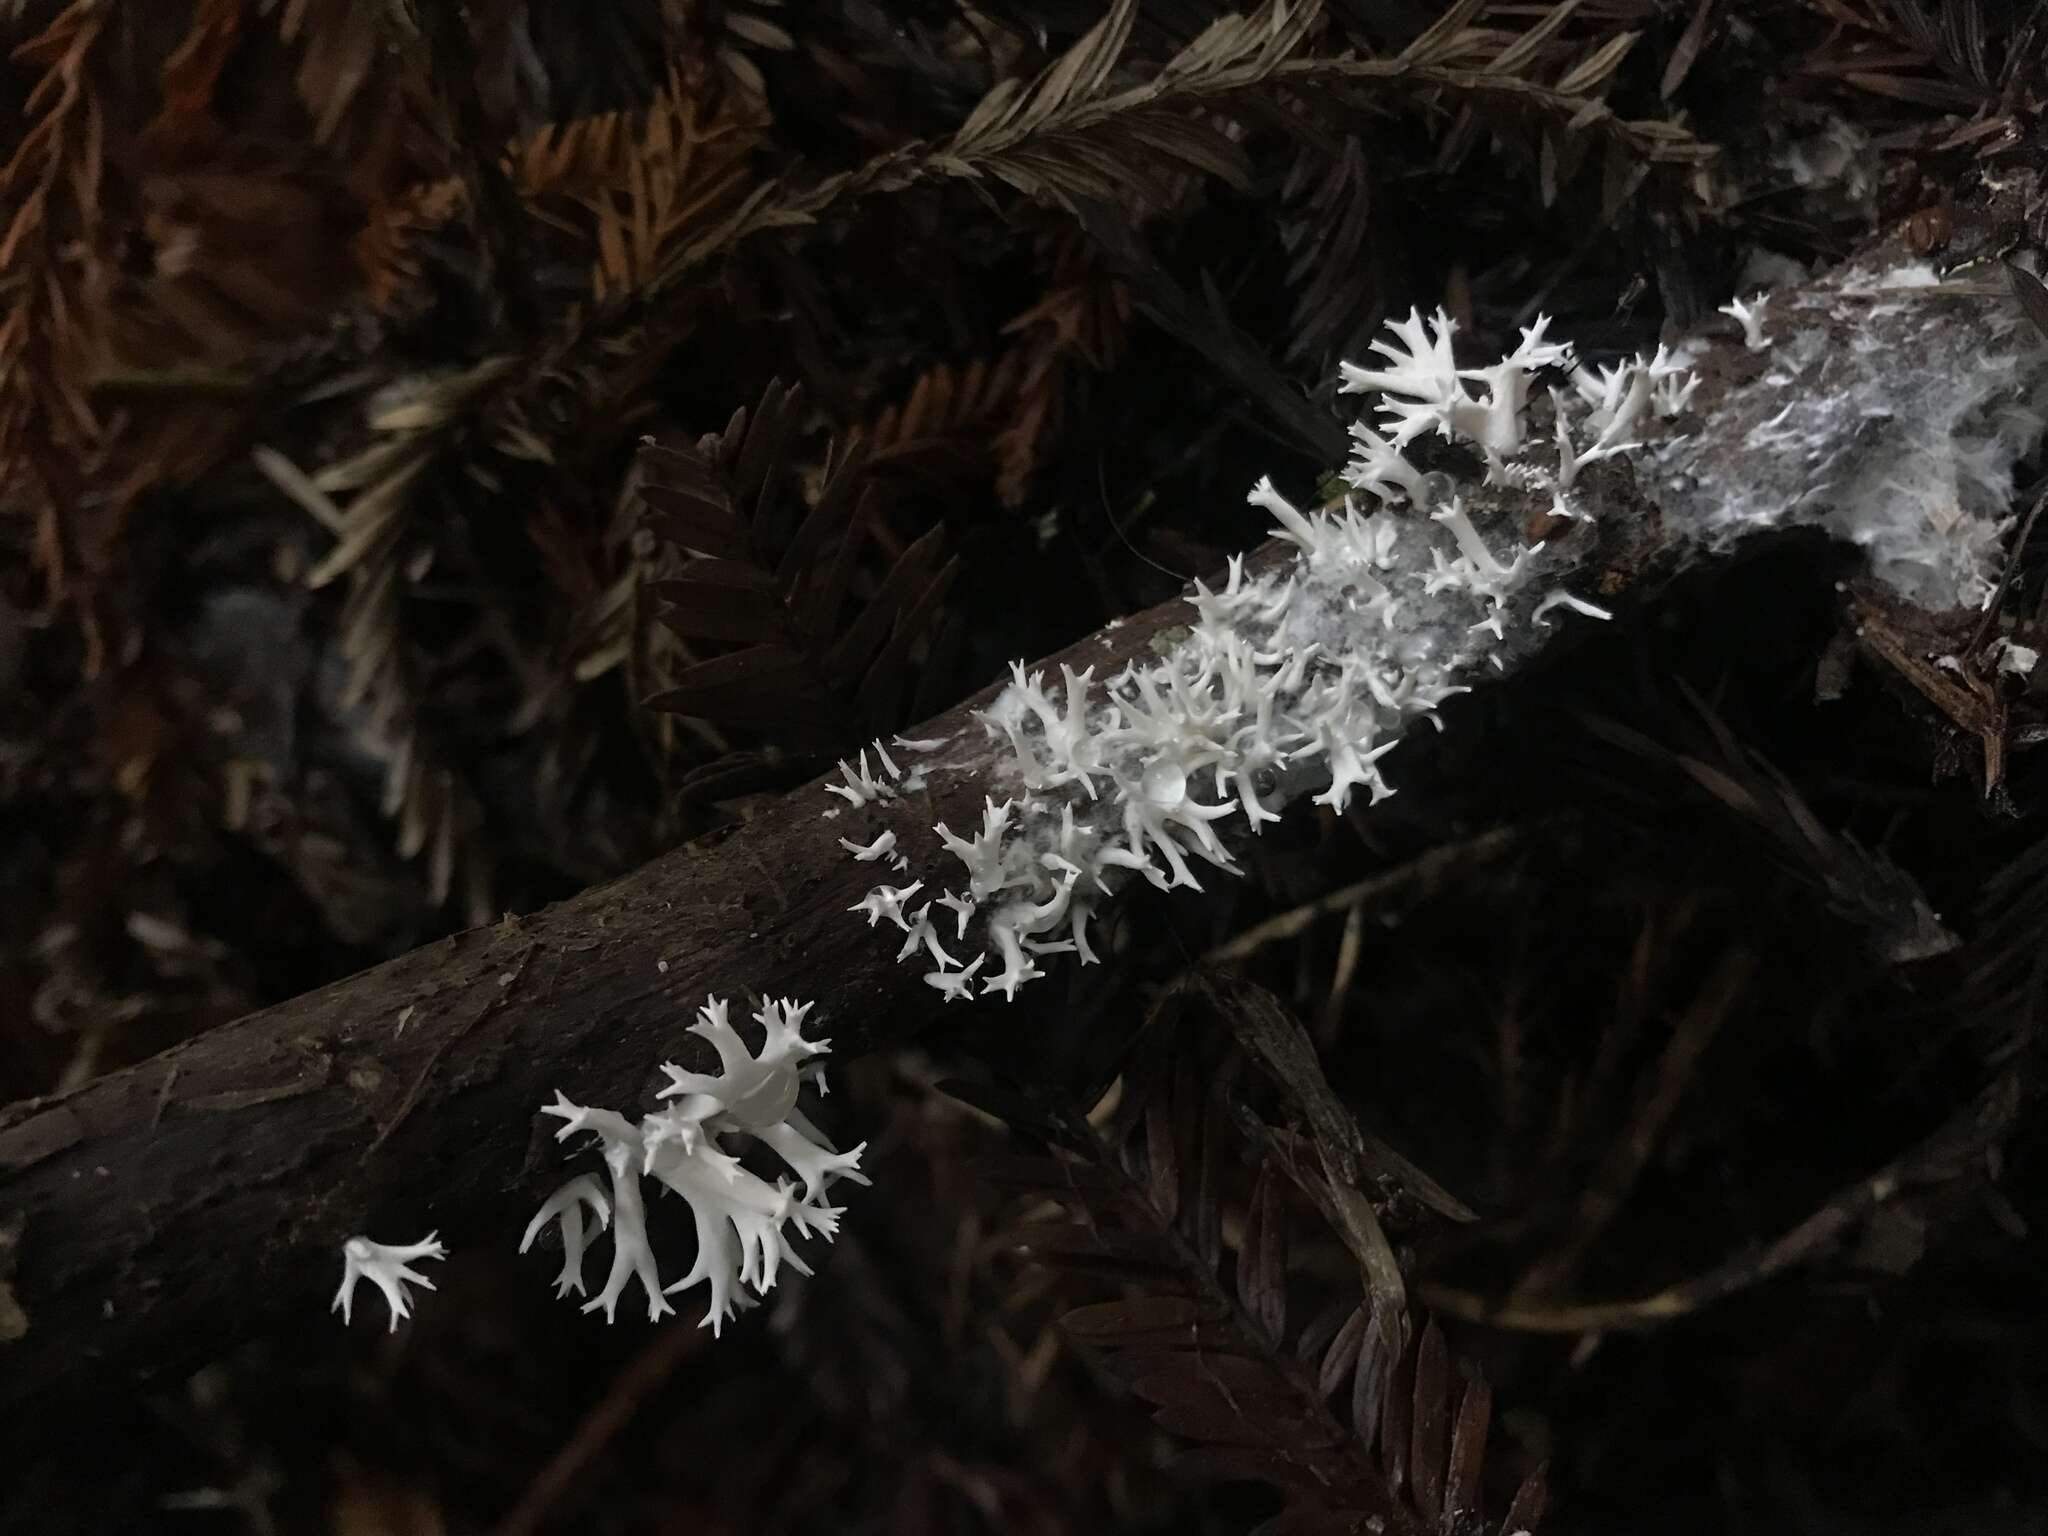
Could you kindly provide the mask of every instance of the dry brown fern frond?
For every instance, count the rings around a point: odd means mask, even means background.
[[[1301,101],[1282,119],[1305,143],[1288,181],[1299,211],[1281,226],[1291,263],[1287,281],[1297,294],[1292,362],[1328,357],[1361,345],[1376,322],[1379,274],[1398,263],[1399,214],[1373,227],[1371,176],[1358,133],[1333,135],[1326,111],[1304,111],[1324,91],[1364,109],[1383,110],[1385,89],[1393,84],[1435,116],[1427,128],[1436,172],[1449,173],[1489,143],[1531,177],[1546,209],[1589,160],[1604,157],[1603,228],[1642,184],[1654,162],[1695,163],[1713,154],[1677,121],[1622,121],[1605,101],[1641,36],[1619,25],[1629,17],[1566,0],[1547,9],[1491,15],[1487,6],[1470,0],[1447,11],[1395,56],[1313,57],[1289,61],[1280,74],[1300,86]],[[1375,136],[1374,156],[1386,159],[1393,147]],[[1354,88],[1361,80],[1375,83],[1369,96]]]
[[[1611,40],[1544,81],[1532,75],[1539,52],[1524,37],[1473,32],[1467,5],[1392,58],[1318,57],[1301,53],[1317,22],[1318,6],[1266,3],[1248,14],[1220,18],[1135,86],[1115,83],[1137,12],[1136,0],[1117,0],[1103,20],[1031,81],[1006,80],[991,91],[951,136],[899,146],[849,171],[806,184],[779,178],[743,191],[736,182],[718,215],[663,241],[630,246],[615,231],[608,269],[632,274],[641,300],[655,300],[754,237],[845,215],[862,197],[944,180],[1004,184],[1036,201],[1072,211],[1170,205],[1188,175],[1212,175],[1242,184],[1248,166],[1242,148],[1214,117],[1235,98],[1257,89],[1341,87],[1354,96],[1371,87],[1398,88],[1406,97],[1442,95],[1534,110],[1568,127],[1602,130],[1649,158],[1693,162],[1713,152],[1674,123],[1620,123],[1598,95],[1627,49]],[[629,258],[629,249],[653,257],[654,272]]]
[[[451,202],[436,189],[449,160],[450,134],[422,46],[400,8],[295,0],[274,13],[239,0],[203,0],[192,8],[182,39],[157,70],[157,111],[137,130],[121,167],[134,205],[126,260],[103,257],[133,279],[116,298],[130,321],[186,330],[190,345],[210,356],[224,341],[248,347],[297,341],[339,311],[387,305],[402,286],[410,232],[449,217]],[[282,91],[251,92],[242,76],[281,79],[290,72]],[[131,367],[154,366],[154,359],[123,347],[117,354]]]
[[[359,453],[306,475],[274,449],[258,449],[255,462],[268,478],[335,535],[336,545],[305,579],[316,590],[346,578],[347,594],[341,615],[341,645],[348,672],[340,707],[362,710],[359,745],[386,764],[382,812],[398,824],[397,849],[403,858],[428,855],[428,886],[434,903],[444,903],[460,885],[470,922],[485,922],[491,913],[490,861],[475,796],[439,758],[422,721],[425,710],[404,611],[406,594],[431,561],[433,547],[414,527],[451,433],[483,404],[514,363],[500,357],[459,373],[412,381],[373,400],[368,423],[375,439]]]
[[[992,472],[997,498],[1008,508],[1022,505],[1046,441],[1058,433],[1066,416],[1076,372],[1113,369],[1123,351],[1130,314],[1127,286],[1079,229],[1065,225],[1042,232],[1034,243],[1044,280],[1043,295],[1004,324],[1000,333],[1013,343],[992,359],[979,357],[960,369],[941,362],[921,372],[903,402],[885,407],[861,433],[870,471],[939,480]]]
[[[9,63],[36,76],[24,99],[20,133],[0,171],[0,207],[12,209],[0,238],[0,475],[0,496],[34,517],[37,561],[54,597],[71,597],[102,558],[109,535],[77,524],[84,467],[97,448],[103,426],[85,387],[98,341],[91,328],[98,306],[89,288],[91,276],[63,259],[67,248],[95,243],[104,175],[106,126],[96,80],[110,16],[95,0],[77,0],[9,55]],[[83,609],[90,669],[98,670],[101,636],[88,602]]]
[[[1194,1444],[1177,1465],[1194,1478],[1269,1482],[1288,1507],[1262,1531],[1513,1532],[1535,1528],[1545,1494],[1542,1467],[1491,1489],[1499,1523],[1484,1514],[1491,1393],[1480,1379],[1462,1381],[1438,1327],[1413,1327],[1399,1265],[1380,1228],[1379,1204],[1411,1223],[1472,1216],[1427,1176],[1365,1132],[1327,1084],[1309,1034],[1276,998],[1247,982],[1197,975],[1167,994],[1109,1089],[1086,1115],[956,1084],[961,1096],[1045,1145],[1045,1155],[996,1159],[985,1174],[1020,1197],[1018,1223],[998,1241],[1054,1274],[1114,1287],[1118,1298],[1064,1309],[1057,1326],[1154,1405],[1160,1426]]]
[[[88,643],[87,670],[96,670],[105,640],[97,590],[120,563],[127,510],[152,486],[188,481],[215,463],[247,425],[261,372],[341,312],[388,301],[402,286],[406,226],[419,218],[406,126],[420,93],[383,42],[382,22],[355,8],[288,6],[270,27],[238,0],[201,0],[159,37],[158,18],[107,5],[74,4],[11,57],[43,74],[27,95],[24,130],[0,174],[0,196],[14,209],[0,251],[0,461],[7,463],[12,499],[39,518],[40,563],[54,596],[75,599]],[[294,56],[300,65],[285,102],[227,78],[231,59],[252,73]],[[304,111],[322,141],[295,143],[272,122]],[[154,58],[151,39],[176,45]]]
[[[1287,282],[1294,295],[1288,363],[1319,363],[1358,353],[1379,322],[1379,270],[1386,231],[1375,228],[1372,217],[1373,187],[1366,153],[1357,135],[1347,135],[1333,157],[1313,147],[1297,155],[1281,192],[1288,214],[1280,224],[1280,238],[1288,257]]]
[[[109,277],[107,373],[114,388],[148,371],[211,367],[252,377],[266,357],[322,327],[331,315],[369,304],[369,295],[395,292],[402,241],[385,245],[375,272],[361,264],[354,239],[368,228],[362,201],[315,157],[251,143],[220,146],[201,163],[152,169],[137,183],[131,248],[146,259]]]
[[[773,734],[777,741],[811,746],[844,743],[889,724],[915,671],[915,654],[940,609],[958,566],[942,557],[943,528],[935,527],[896,552],[876,539],[876,492],[864,482],[865,446],[857,442],[824,470],[814,499],[799,493],[792,458],[801,407],[801,391],[772,383],[754,411],[739,410],[724,433],[705,437],[689,451],[649,446],[641,459],[649,527],[689,557],[676,577],[656,584],[651,594],[669,603],[657,621],[683,639],[696,658],[647,703],[651,708]],[[858,591],[855,580],[880,560],[871,590]]]
[[[1105,371],[1115,366],[1122,352],[1131,314],[1128,285],[1080,230],[1058,230],[1041,242],[1041,264],[1048,270],[1044,297],[1005,324],[1003,334],[1021,337],[1014,355],[1023,360],[1014,413],[995,440],[998,464],[997,493],[1006,506],[1021,506],[1045,441],[1062,427],[1077,370]]]
[[[1021,352],[1012,348],[992,359],[976,358],[959,369],[941,361],[922,371],[903,400],[884,407],[862,433],[869,466],[943,477],[954,464],[987,458],[988,431],[1014,410],[1025,363]]]
[[[205,0],[193,8],[181,40],[156,71],[158,108],[119,148],[118,207],[91,261],[106,274],[106,387],[129,394],[200,369],[217,369],[250,385],[265,366],[322,331],[336,314],[388,309],[413,285],[410,247],[417,229],[446,221],[455,204],[438,189],[447,136],[436,129],[426,81],[388,19],[364,7],[288,6],[269,29],[239,0]],[[277,79],[295,60],[297,67],[283,91],[250,92],[241,76]],[[297,137],[273,124],[298,126]]]
[[[394,0],[365,4],[352,0],[287,0],[276,22],[280,41],[299,50],[293,85],[312,123],[313,142],[327,151],[343,185],[356,195],[364,211],[362,225],[350,241],[358,265],[371,274],[373,292],[402,286],[392,273],[414,232],[449,204],[431,185],[446,176],[451,158],[459,165],[477,146],[464,144],[464,130],[476,130],[440,93],[430,49],[411,8]]]
[[[1195,171],[1242,184],[1248,175],[1244,155],[1232,137],[1201,112],[1206,105],[1272,78],[1310,31],[1319,7],[1312,3],[1293,8],[1272,0],[1247,15],[1222,17],[1139,86],[1117,89],[1110,84],[1137,15],[1137,0],[1116,0],[1103,20],[1032,80],[1004,79],[946,139],[905,144],[848,171],[805,185],[765,183],[720,226],[678,251],[662,276],[664,286],[761,231],[807,225],[871,193],[901,190],[930,181],[1000,182],[1036,201],[1070,209],[1094,201],[1172,201],[1178,176]]]
[[[719,76],[686,42],[663,50],[660,80],[643,103],[544,124],[506,143],[487,163],[472,140],[483,131],[487,115],[477,101],[458,126],[464,173],[416,187],[357,241],[366,250],[390,251],[395,262],[412,232],[467,214],[502,264],[517,262],[535,269],[509,274],[523,287],[573,264],[587,264],[589,296],[613,307],[635,296],[668,261],[671,247],[694,229],[726,219],[752,180],[746,162],[763,145],[770,119],[760,96]],[[533,42],[517,43],[529,18],[501,8],[482,19],[483,36],[472,49],[467,33],[444,40],[443,79],[465,65],[486,73],[485,86],[501,117],[510,114],[521,84],[496,78],[505,70],[543,72],[548,61],[525,57]],[[574,331],[582,319],[556,305],[555,318]],[[470,100],[459,86],[447,94]]]
[[[675,245],[691,232],[726,219],[754,180],[748,163],[763,143],[768,120],[758,101],[736,90],[697,89],[672,65],[666,85],[644,111],[612,113],[549,127],[510,148],[505,161],[516,190],[533,218],[574,239],[589,256],[593,298],[613,303],[643,289],[672,259]]]
[[[344,163],[380,167],[398,152],[408,124],[407,75],[424,79],[423,43],[408,8],[391,0],[366,4],[353,0],[287,0],[278,15],[277,30],[282,42],[299,50],[293,85],[311,121],[314,141],[333,150]]]
[[[2036,9],[1990,8],[1980,0],[1865,0],[1828,0],[1817,7],[1836,25],[1833,34],[1801,62],[1802,74],[1839,83],[1842,89],[1888,100],[1942,134],[1947,145],[1981,141],[1987,130],[2003,130],[2016,137],[2018,116],[2037,116],[2045,104],[2039,70],[2048,51],[2048,20]],[[1959,128],[1939,115],[1970,113],[1972,121]]]
[[[1119,0],[1102,22],[1031,82],[1005,80],[990,92],[932,158],[938,173],[995,178],[1029,197],[1070,207],[1078,201],[1170,203],[1175,189],[1165,176],[1192,170],[1242,184],[1248,173],[1242,151],[1229,135],[1190,108],[1260,83],[1290,58],[1317,20],[1318,5],[1267,4],[1245,15],[1220,17],[1141,85],[1112,91],[1110,82],[1138,13],[1134,0]]]
[[[240,40],[247,15],[245,0],[199,0],[193,7],[184,40],[166,57],[158,72],[160,101],[157,113],[138,138],[147,159],[168,160],[191,154],[216,143],[225,130],[215,109],[215,95],[220,77]]]
[[[578,684],[590,684],[616,670],[623,672],[629,697],[642,700],[666,688],[694,659],[690,647],[669,628],[655,621],[663,603],[654,595],[660,583],[678,577],[689,557],[644,527],[644,465],[636,459],[620,487],[603,540],[603,557],[610,579],[577,609],[567,647],[572,674]],[[702,720],[651,709],[633,709],[627,718],[661,784],[677,783],[695,763],[732,756],[732,742],[722,731]]]
[[[1634,154],[1652,162],[1697,164],[1717,153],[1677,121],[1620,119],[1605,102],[1605,91],[1640,35],[1624,30],[1572,46],[1559,39],[1565,23],[1577,9],[1577,0],[1564,0],[1522,33],[1475,26],[1486,0],[1461,0],[1398,54],[1386,57],[1337,56],[1289,59],[1271,71],[1275,83],[1345,83],[1438,93],[1465,114],[1446,138],[1440,161],[1449,165],[1478,139],[1479,122],[1470,109],[1528,113],[1575,134],[1590,132],[1613,139]]]
[[[1511,1533],[1535,1529],[1544,1502],[1544,1470],[1531,1469],[1493,1520],[1484,1512],[1491,1391],[1480,1378],[1463,1379],[1435,1322],[1413,1331],[1404,1305],[1343,1262],[1352,1238],[1330,1241],[1336,1172],[1303,1149],[1306,1138],[1268,1122],[1244,1103],[1232,1064],[1196,1065],[1184,1030],[1173,1044],[1173,1065],[1135,1063],[1088,1116],[1066,1115],[962,1089],[964,1097],[1050,1144],[1046,1154],[998,1157],[981,1165],[985,1178],[1017,1195],[1018,1219],[996,1242],[1068,1284],[1112,1288],[1116,1299],[1064,1306],[1056,1327],[1153,1407],[1156,1424],[1190,1444],[1174,1465],[1194,1481],[1261,1481],[1286,1501],[1265,1533]]]

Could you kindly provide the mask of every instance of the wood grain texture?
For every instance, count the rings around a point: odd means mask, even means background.
[[[876,867],[851,861],[837,839],[867,836],[858,810],[830,818],[822,780],[789,794],[750,820],[673,851],[631,875],[536,913],[465,932],[235,1022],[70,1093],[0,1108],[0,1226],[20,1233],[0,1286],[26,1319],[11,1342],[0,1333],[0,1420],[57,1380],[70,1386],[174,1378],[239,1339],[285,1327],[323,1325],[340,1243],[356,1232],[405,1241],[435,1227],[450,1247],[514,1243],[531,1209],[559,1177],[560,1156],[537,1109],[559,1085],[580,1102],[632,1105],[650,1100],[664,1059],[709,1071],[714,1054],[684,1027],[707,993],[818,998],[818,1029],[841,1059],[911,1037],[933,1020],[942,1001],[888,941],[847,912],[876,880]],[[984,783],[978,776],[934,776],[895,818],[916,869],[942,868],[932,822],[978,823]],[[1177,598],[1049,657],[1112,672],[1193,615]],[[905,734],[927,738],[980,729],[969,713],[994,697],[997,685]]]

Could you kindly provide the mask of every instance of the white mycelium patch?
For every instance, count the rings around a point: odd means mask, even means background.
[[[1992,598],[2009,522],[2014,467],[2040,440],[2048,419],[2048,352],[2009,299],[1949,290],[1924,262],[1851,266],[1773,299],[1771,348],[1754,380],[1726,390],[1690,436],[1657,444],[1638,465],[1670,533],[1715,550],[1769,528],[1811,524],[1864,549],[1874,574],[1911,602],[1934,611],[1981,608]]]
[[[1452,323],[1442,314],[1395,323],[1379,369],[1345,367],[1344,390],[1376,394],[1387,435],[1361,421],[1346,480],[1378,505],[1303,512],[1263,480],[1248,499],[1270,512],[1295,558],[1256,575],[1235,559],[1220,592],[1196,583],[1194,625],[1156,658],[1105,677],[1064,664],[1056,678],[1014,667],[1012,682],[980,716],[987,742],[957,760],[920,761],[908,777],[884,756],[879,774],[864,753],[829,790],[855,810],[889,808],[928,773],[978,772],[990,786],[978,826],[932,828],[950,862],[905,885],[878,884],[851,910],[902,935],[897,959],[927,966],[924,979],[948,1000],[1015,991],[1043,974],[1047,955],[1098,959],[1090,924],[1102,900],[1123,880],[1199,889],[1203,868],[1238,872],[1220,829],[1238,819],[1255,832],[1301,792],[1341,812],[1359,790],[1375,802],[1393,792],[1379,764],[1415,718],[1432,714],[1474,668],[1499,663],[1511,633],[1561,608],[1604,619],[1606,612],[1555,587],[1559,563],[1518,532],[1530,510],[1578,515],[1568,494],[1584,466],[1635,448],[1690,399],[1691,379],[1662,352],[1582,377],[1532,406],[1531,385],[1544,369],[1571,383],[1569,347],[1546,341],[1541,319],[1498,364],[1462,371],[1451,356]],[[1468,444],[1468,483],[1417,467],[1402,450],[1426,433]],[[870,843],[841,840],[857,860],[898,845],[888,829]],[[948,744],[898,741],[911,752],[938,753]]]

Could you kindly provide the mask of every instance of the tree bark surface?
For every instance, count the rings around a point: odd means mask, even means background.
[[[625,877],[534,914],[467,931],[234,1022],[65,1094],[0,1107],[0,1421],[54,1384],[105,1386],[175,1378],[237,1340],[287,1324],[321,1326],[349,1235],[413,1242],[433,1227],[451,1247],[513,1242],[562,1162],[547,1120],[535,1113],[558,1086],[579,1102],[630,1108],[650,1102],[663,1060],[715,1071],[715,1054],[685,1028],[708,993],[817,999],[815,1026],[841,1058],[911,1036],[932,1021],[942,1001],[916,965],[895,963],[896,944],[849,912],[887,867],[853,862],[838,839],[868,840],[861,811],[823,793],[830,776],[791,792],[751,819],[683,846]],[[1051,659],[1112,672],[1194,616],[1177,598],[1087,638]],[[978,775],[937,776],[902,801],[919,824],[979,825],[984,783]],[[982,734],[971,714],[999,690],[996,685],[906,735]],[[937,838],[910,850],[918,868],[940,867]]]

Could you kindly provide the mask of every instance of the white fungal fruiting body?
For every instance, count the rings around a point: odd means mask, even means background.
[[[1586,424],[1598,433],[1591,451],[1581,458],[1638,448],[1653,434],[1655,420],[1674,418],[1686,409],[1700,381],[1661,344],[1647,360],[1640,354],[1613,367],[1601,366],[1596,374],[1584,368],[1575,368],[1570,379],[1585,403],[1592,407]]]
[[[1746,347],[1750,350],[1764,350],[1770,346],[1770,341],[1763,329],[1763,322],[1769,299],[1768,294],[1759,292],[1748,304],[1737,298],[1719,308],[1718,312],[1733,317],[1742,326]]]
[[[717,1333],[725,1320],[774,1286],[781,1264],[810,1273],[789,1246],[790,1234],[835,1236],[840,1210],[821,1199],[833,1181],[869,1182],[857,1169],[863,1146],[838,1153],[795,1105],[803,1081],[821,1080],[813,1059],[828,1052],[829,1042],[805,1039],[800,1030],[811,1003],[765,1001],[753,1017],[765,1036],[758,1054],[751,1053],[729,1022],[727,1003],[711,997],[690,1030],[708,1040],[720,1058],[720,1072],[700,1075],[665,1063],[669,1083],[657,1096],[669,1105],[634,1122],[613,1111],[577,1106],[560,1094],[542,1112],[562,1119],[558,1140],[586,1132],[596,1137],[609,1176],[609,1198],[593,1174],[570,1179],[544,1204],[525,1232],[520,1251],[525,1252],[552,1219],[561,1223],[565,1256],[556,1294],[583,1293],[582,1258],[586,1245],[585,1206],[611,1234],[614,1254],[606,1285],[581,1310],[602,1310],[610,1321],[628,1285],[637,1279],[646,1297],[650,1322],[673,1310],[666,1296],[703,1282],[710,1293],[705,1322]],[[650,1179],[685,1199],[693,1215],[697,1239],[696,1263],[683,1278],[664,1288],[647,1230],[641,1180]],[[725,1142],[749,1136],[772,1151],[797,1179],[773,1183],[743,1166]]]
[[[901,778],[901,773],[877,740],[870,748],[879,755],[885,777],[878,778],[870,771],[867,750],[862,751],[857,768],[842,759],[838,764],[844,779],[844,785],[829,786],[827,792],[846,800],[850,808],[857,809],[867,804],[895,798],[896,791],[891,781]]]
[[[839,838],[839,844],[860,861],[868,862],[884,858],[895,849],[896,838],[893,831],[885,831],[867,845],[859,844],[848,838]]]
[[[1291,564],[1254,573],[1234,559],[1220,591],[1195,583],[1193,624],[1176,642],[1106,678],[1062,663],[1057,680],[1015,664],[1010,683],[980,715],[986,738],[980,753],[924,766],[932,773],[978,774],[987,788],[979,831],[963,835],[942,821],[932,827],[948,867],[923,869],[912,886],[875,885],[852,909],[875,927],[886,919],[905,934],[897,959],[935,965],[923,977],[947,1002],[1016,991],[1045,973],[1044,956],[1072,952],[1084,965],[1099,958],[1090,925],[1112,888],[1135,875],[1160,888],[1200,888],[1204,870],[1238,871],[1222,830],[1236,818],[1256,832],[1299,794],[1342,813],[1360,790],[1373,803],[1394,792],[1379,766],[1414,718],[1429,718],[1474,666],[1499,663],[1511,625],[1560,608],[1603,619],[1606,612],[1532,577],[1546,556],[1513,532],[1531,507],[1557,506],[1583,466],[1623,453],[1690,398],[1690,376],[1663,351],[1602,373],[1591,410],[1554,388],[1532,433],[1531,386],[1542,370],[1570,366],[1569,348],[1546,340],[1541,317],[1496,365],[1459,370],[1451,353],[1452,322],[1411,313],[1376,347],[1388,366],[1344,369],[1344,389],[1376,391],[1389,435],[1359,422],[1347,482],[1378,497],[1380,509],[1299,510],[1265,480],[1249,493],[1296,551]],[[1409,463],[1401,446],[1428,432],[1472,446],[1484,479],[1465,482]],[[937,941],[933,904],[955,913],[954,945],[978,922],[982,949],[956,956]],[[897,829],[841,842],[858,859]],[[928,882],[935,895],[914,910],[908,903]],[[842,798],[866,787],[850,768]]]
[[[424,1239],[411,1245],[386,1245],[362,1236],[350,1237],[342,1246],[344,1269],[342,1281],[329,1310],[342,1313],[345,1325],[352,1322],[353,1297],[358,1282],[367,1279],[381,1291],[388,1305],[389,1331],[395,1331],[398,1321],[411,1315],[411,1300],[408,1287],[415,1284],[429,1290],[436,1289],[431,1280],[409,1266],[414,1261],[445,1260],[447,1250],[432,1232]]]
[[[865,914],[871,928],[884,918],[907,933],[911,926],[903,910],[904,903],[922,888],[923,881],[917,881],[906,887],[877,886],[864,899],[849,910]]]
[[[1368,428],[1352,430],[1365,453],[1354,469],[1373,479],[1383,476],[1399,480],[1413,468],[1389,453],[1428,432],[1469,440],[1491,455],[1513,455],[1522,447],[1527,391],[1535,370],[1569,363],[1569,346],[1543,340],[1549,318],[1542,316],[1523,332],[1520,345],[1491,367],[1458,370],[1450,347],[1456,326],[1441,309],[1426,323],[1414,309],[1406,320],[1390,323],[1397,342],[1375,341],[1370,346],[1390,360],[1391,367],[1367,370],[1348,363],[1340,365],[1342,393],[1373,392],[1382,396],[1378,409],[1393,427],[1390,444]],[[1467,380],[1485,384],[1486,395],[1476,398],[1464,387]]]

